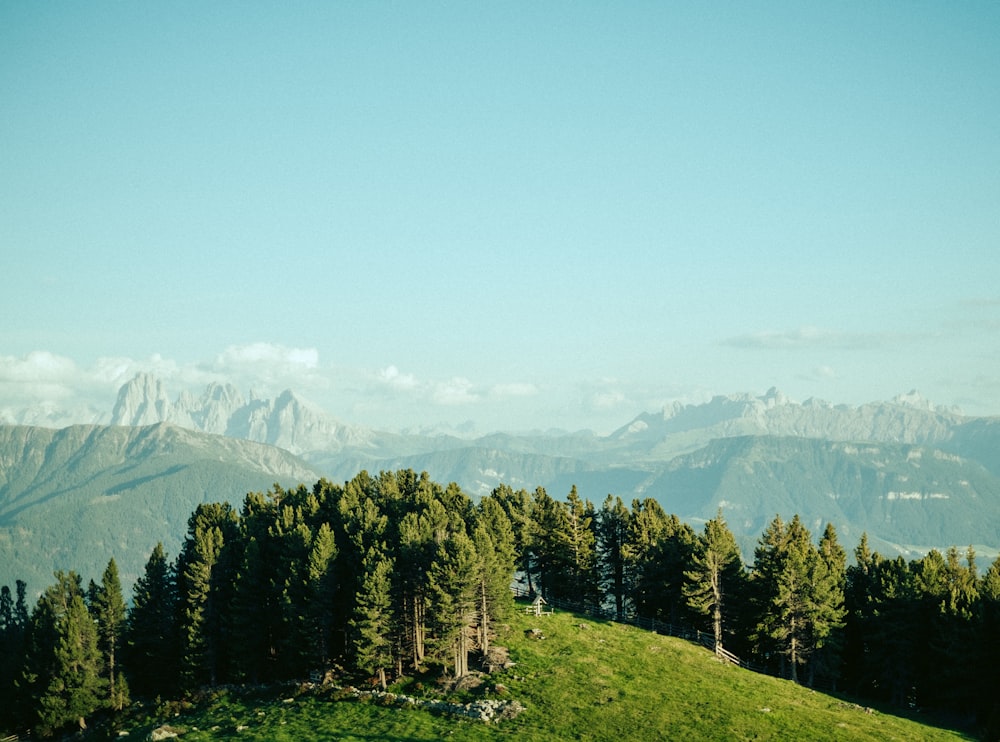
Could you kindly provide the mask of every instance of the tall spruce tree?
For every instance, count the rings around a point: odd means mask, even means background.
[[[450,666],[454,669],[454,678],[461,678],[469,672],[468,655],[471,647],[470,632],[476,621],[478,603],[477,598],[478,577],[481,572],[479,559],[473,543],[464,530],[457,530],[439,545],[437,557],[431,567],[429,578],[431,623],[434,633],[433,645],[436,657],[446,669]]]
[[[534,529],[532,517],[532,497],[525,489],[513,490],[509,485],[501,484],[491,492],[490,498],[498,503],[504,511],[511,525],[514,541],[515,567],[517,571],[518,580],[525,583],[529,594],[533,592],[533,571],[532,567],[533,545],[532,541]]]
[[[102,580],[95,593],[91,607],[98,633],[98,644],[102,658],[102,677],[106,680],[108,693],[106,701],[108,708],[120,712],[129,701],[129,694],[127,682],[121,667],[121,651],[124,640],[126,618],[127,614],[116,562],[111,558],[102,576]]]
[[[331,658],[331,637],[334,606],[338,596],[337,574],[335,568],[337,550],[333,532],[328,523],[320,523],[313,536],[308,559],[306,619],[310,641],[308,648],[309,655],[314,665],[327,665]]]
[[[216,685],[226,674],[230,611],[237,564],[232,550],[226,550],[227,545],[238,544],[238,518],[228,503],[200,504],[188,520],[188,533],[178,558],[177,575],[180,604],[181,678],[183,689],[190,691],[204,684]]]
[[[106,693],[100,673],[100,654],[96,627],[85,602],[80,579],[75,573],[56,572],[56,583],[44,592],[31,616],[29,635],[29,650],[24,679],[35,702],[36,730],[44,737],[70,725],[86,729],[86,718],[103,705]]]
[[[513,602],[510,587],[513,579],[515,555],[513,529],[501,506],[494,499],[487,497],[480,502],[474,523],[473,541],[475,550],[479,558],[479,573],[477,578],[478,608],[478,639],[481,652],[485,655],[489,652],[494,622],[508,618],[512,610]]]
[[[0,590],[0,730],[12,730],[21,725],[24,720],[25,703],[21,700],[17,681],[24,664],[25,642],[25,633],[27,629],[27,618],[16,609],[14,599],[8,586],[4,585]],[[17,583],[19,600],[23,600],[23,588],[25,584],[20,579]]]
[[[359,668],[376,676],[382,690],[387,687],[386,669],[393,666],[393,653],[394,619],[392,608],[390,575],[392,571],[392,563],[386,557],[384,544],[374,544],[363,561],[359,589],[354,600],[354,615],[351,621],[351,646],[356,664]]]
[[[599,558],[599,582],[603,595],[612,601],[615,607],[615,616],[619,621],[625,616],[627,599],[628,551],[628,541],[630,533],[630,514],[620,498],[608,494],[598,515],[596,532]]]
[[[972,674],[978,680],[978,686],[975,696],[975,708],[979,725],[984,731],[984,737],[988,739],[1000,739],[1000,707],[997,706],[994,692],[1000,685],[1000,558],[997,558],[982,577],[979,589],[981,604],[981,614],[980,629],[977,644],[979,650]]]
[[[174,570],[161,543],[157,543],[150,555],[142,574],[134,585],[132,606],[128,613],[125,630],[124,658],[132,690],[139,695],[147,696],[166,695],[176,691],[178,680],[177,594]]]
[[[839,544],[834,526],[827,524],[815,554],[810,556],[809,631],[810,658],[808,683],[811,688],[818,677],[835,685],[839,676],[845,614],[846,553]]]
[[[716,654],[720,653],[723,648],[723,633],[725,620],[728,619],[730,600],[735,606],[742,590],[743,565],[734,536],[727,526],[720,510],[715,518],[706,522],[703,534],[698,540],[692,559],[692,568],[684,573],[688,581],[683,589],[689,605],[695,613],[710,616]]]
[[[782,672],[795,682],[799,681],[799,669],[807,660],[812,648],[810,641],[813,606],[811,601],[812,579],[817,557],[810,541],[810,534],[796,514],[786,528],[780,516],[776,516],[758,542],[753,572],[755,592],[758,606],[757,635],[765,650],[774,650],[782,660]]]

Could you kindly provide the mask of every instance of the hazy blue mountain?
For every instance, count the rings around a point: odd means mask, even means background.
[[[610,435],[610,439],[628,446],[635,455],[647,459],[662,460],[702,447],[713,439],[752,435],[771,435],[845,441],[875,441],[939,445],[951,439],[956,428],[968,420],[956,411],[937,408],[924,400],[915,392],[900,396],[889,402],[874,403],[853,407],[811,399],[800,404],[791,401],[774,388],[760,398],[749,395],[718,396],[701,405],[671,404],[658,413],[644,413]]]
[[[777,513],[788,519],[796,513],[817,536],[828,521],[835,525],[843,545],[850,551],[865,531],[876,547],[884,553],[922,554],[933,548],[974,545],[981,554],[995,556],[1000,542],[1000,478],[978,462],[927,446],[878,442],[855,443],[799,438],[749,436],[717,440],[693,453],[676,458],[642,486],[643,493],[658,500],[668,512],[674,512],[691,523],[706,520],[722,508],[728,523],[745,544],[753,542]]]
[[[304,482],[310,486],[322,476],[314,468],[281,448],[193,431],[167,424],[142,427],[76,426],[58,430],[18,426],[0,426],[0,584],[12,585],[16,578],[26,579],[32,591],[39,591],[51,583],[53,569],[76,570],[86,578],[98,578],[111,555],[117,559],[124,587],[130,589],[155,543],[161,540],[172,555],[176,555],[190,514],[200,502],[227,500],[238,506],[248,491],[265,491],[277,482],[290,487]]]
[[[198,501],[227,499],[237,504],[247,491],[268,489],[273,482],[310,485],[322,476],[341,483],[363,469],[373,472],[406,468],[428,472],[437,482],[455,481],[473,496],[486,494],[501,482],[519,488],[545,487],[553,497],[563,498],[573,485],[598,506],[609,492],[626,502],[652,496],[668,510],[697,525],[721,508],[749,558],[760,531],[777,513],[788,519],[798,512],[813,531],[833,521],[847,550],[853,549],[863,530],[883,553],[924,553],[927,549],[974,544],[984,556],[995,555],[1000,544],[1000,418],[967,418],[953,410],[937,408],[913,392],[888,402],[851,407],[811,400],[796,404],[774,389],[762,396],[725,395],[698,405],[673,404],[656,413],[643,413],[607,437],[588,433],[491,434],[472,439],[443,434],[395,434],[346,425],[287,390],[273,400],[243,396],[232,384],[210,384],[200,396],[182,394],[171,401],[162,384],[152,376],[140,375],[122,387],[111,417],[123,427],[78,426],[59,430],[8,426],[0,432],[0,582],[27,576],[41,590],[54,568],[74,568],[96,576],[113,553],[131,582],[154,543],[160,539],[175,554],[189,514]]]

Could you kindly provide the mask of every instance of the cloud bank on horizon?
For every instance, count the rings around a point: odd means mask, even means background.
[[[346,422],[389,429],[444,425],[482,430],[589,429],[605,432],[670,401],[779,388],[792,398],[859,404],[918,389],[931,401],[977,415],[1000,415],[1000,98],[998,90],[1000,4],[972,1],[958,7],[778,3],[760,6],[584,3],[299,4],[294,8],[220,1],[209,6],[25,3],[0,7],[0,249],[0,416],[36,409],[43,420],[74,420],[108,411],[118,387],[139,370],[154,373],[176,394],[219,380],[265,396],[290,387]]]
[[[184,391],[198,396],[212,382],[233,384],[246,396],[267,398],[289,388],[342,421],[379,429],[411,431],[450,429],[462,433],[556,429],[610,432],[641,412],[656,411],[669,402],[701,403],[716,394],[705,387],[669,385],[636,388],[611,377],[559,388],[545,388],[530,382],[482,383],[459,377],[423,380],[392,365],[377,370],[323,363],[316,348],[292,348],[260,341],[246,346],[229,346],[210,360],[184,364],[155,354],[147,359],[101,358],[86,368],[69,358],[38,350],[21,357],[0,356],[0,422],[60,427],[71,424],[107,423],[119,388],[139,373],[149,373],[161,380],[172,400]],[[775,338],[828,335],[835,346],[843,341],[834,333],[818,333],[814,327],[768,335],[761,344],[728,338],[719,345],[788,351],[789,343]],[[826,365],[795,374],[796,387],[809,389],[837,379],[837,372]],[[925,394],[930,403],[955,408],[956,404]],[[762,390],[732,388],[729,393],[758,393]],[[855,405],[882,399],[864,398],[847,402]],[[994,379],[981,379],[987,394]],[[970,414],[993,414],[986,411],[963,411]]]

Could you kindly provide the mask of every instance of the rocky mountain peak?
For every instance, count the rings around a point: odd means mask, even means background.
[[[166,421],[169,417],[171,404],[161,381],[150,374],[140,372],[131,380],[121,387],[112,414],[111,425],[144,426]]]

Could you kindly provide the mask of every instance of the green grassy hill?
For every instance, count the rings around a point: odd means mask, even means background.
[[[195,706],[163,705],[158,716],[127,720],[117,729],[103,732],[115,740],[121,728],[133,739],[148,739],[152,729],[168,723],[184,742],[220,739],[263,740],[407,740],[413,742],[428,740],[745,740],[950,740],[971,739],[959,732],[927,725],[878,710],[869,711],[846,700],[720,663],[711,652],[685,641],[610,622],[598,622],[568,613],[539,617],[516,615],[499,640],[509,648],[514,667],[484,679],[484,684],[457,697],[461,702],[483,697],[518,700],[526,709],[515,718],[489,724],[412,708],[400,708],[385,700],[345,700],[345,692],[288,687],[250,693],[218,692]],[[428,697],[436,695],[434,683],[409,680],[390,690]],[[541,629],[543,639],[528,638],[527,630]]]

